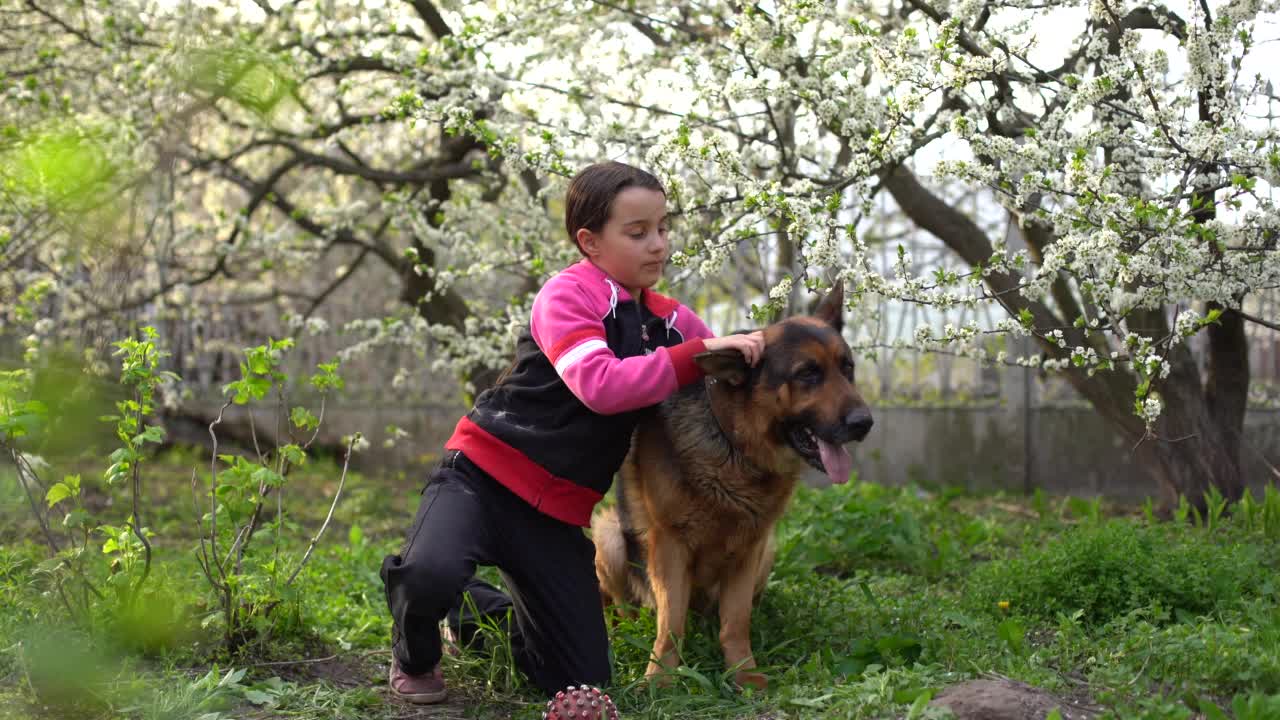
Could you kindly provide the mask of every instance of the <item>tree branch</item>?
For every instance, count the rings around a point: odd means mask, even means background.
[[[43,16],[78,38],[98,49],[103,49],[103,46],[85,32],[72,27],[60,18],[39,6],[32,0],[28,0],[27,4],[30,9]]]
[[[644,22],[637,20],[631,21],[631,26],[652,42],[655,46],[662,47],[667,47],[671,44],[651,27]]]
[[[1255,316],[1246,313],[1240,310],[1234,311],[1243,319],[1273,330],[1280,332],[1280,324],[1273,322],[1264,320]]]
[[[473,176],[477,173],[470,161],[464,157],[452,162],[444,162],[437,158],[428,158],[407,171],[386,170],[311,152],[290,141],[282,139],[264,139],[249,144],[250,148],[263,147],[279,147],[289,150],[300,165],[326,168],[342,175],[358,177],[376,182],[397,185],[422,185],[440,180],[457,179]]]
[[[910,170],[900,165],[882,175],[883,183],[904,213],[915,223],[935,236],[971,265],[986,267],[994,251],[988,237],[974,221],[924,187]],[[1132,412],[1125,399],[1133,396],[1134,382],[1130,375],[1118,372],[1098,373],[1091,376],[1074,369],[1063,373],[1070,383],[1103,415],[1132,437],[1140,437],[1144,428],[1142,422]],[[1055,358],[1067,358],[1070,347],[1087,345],[1088,341],[1081,331],[1055,316],[1050,309],[1041,303],[1029,300],[1017,292],[1019,278],[1006,272],[993,271],[986,275],[986,282],[997,300],[1012,317],[1018,317],[1024,309],[1032,315],[1034,328],[1065,327],[1063,335],[1068,347],[1064,348],[1037,336],[1042,349]]]
[[[438,40],[454,34],[452,30],[448,25],[433,3],[428,0],[410,0],[410,4]]]
[[[332,61],[306,76],[307,80],[322,77],[363,71],[382,72],[399,75],[403,72],[403,68],[394,67],[381,58],[369,56],[355,56]]]
[[[369,244],[360,239],[349,228],[330,229],[316,221],[292,203],[282,191],[264,183],[257,182],[231,164],[215,163],[208,169],[215,174],[237,185],[254,196],[261,194],[277,209],[299,227],[317,237],[331,240],[337,243],[369,248],[391,267],[399,268],[399,259],[388,249]],[[191,157],[184,158],[191,162]]]

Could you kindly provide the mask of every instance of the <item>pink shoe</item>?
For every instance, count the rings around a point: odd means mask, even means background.
[[[408,702],[418,704],[432,704],[441,702],[446,698],[447,692],[441,668],[438,664],[432,672],[421,675],[408,675],[400,667],[397,660],[393,657],[389,677],[389,683],[393,695]]]

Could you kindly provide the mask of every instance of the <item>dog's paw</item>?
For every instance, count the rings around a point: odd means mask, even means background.
[[[668,688],[674,683],[674,677],[672,671],[675,668],[666,668],[654,662],[650,662],[645,673],[646,679],[652,684],[661,688]]]
[[[765,691],[768,687],[768,678],[763,674],[758,672],[743,670],[735,673],[734,677],[734,681],[737,686],[742,689],[749,687],[753,688],[759,691]]]

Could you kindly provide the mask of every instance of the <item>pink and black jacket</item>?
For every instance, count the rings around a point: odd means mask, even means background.
[[[534,299],[530,326],[519,336],[513,369],[495,386],[479,395],[472,410],[460,420],[445,449],[461,451],[469,460],[545,514],[567,523],[587,527],[594,505],[604,496],[627,454],[640,409],[657,404],[703,374],[692,358],[705,349],[703,339],[713,335],[693,312],[675,300],[645,289],[639,302],[590,261],[585,258],[549,280]]]

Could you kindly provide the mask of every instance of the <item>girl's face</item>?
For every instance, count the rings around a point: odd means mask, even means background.
[[[577,240],[581,248],[596,265],[621,283],[637,299],[641,290],[653,286],[661,278],[668,252],[668,227],[665,195],[660,191],[639,187],[624,188],[614,199],[609,217],[599,233],[582,228],[577,231]]]

